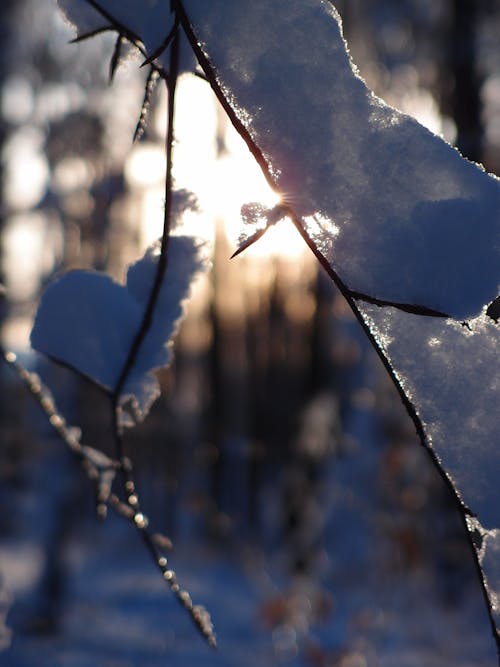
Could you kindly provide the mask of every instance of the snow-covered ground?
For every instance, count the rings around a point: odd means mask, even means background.
[[[14,601],[7,619],[13,634],[11,647],[0,655],[0,664],[12,667],[142,667],[198,665],[232,667],[280,665],[324,667],[495,667],[496,657],[486,614],[473,568],[443,556],[457,538],[443,527],[451,519],[441,506],[427,516],[430,550],[417,545],[417,554],[389,535],[398,529],[401,511],[384,505],[381,471],[387,463],[387,448],[381,445],[382,416],[366,398],[347,411],[344,426],[345,452],[325,461],[320,494],[321,510],[309,523],[319,536],[312,567],[306,576],[290,576],[290,553],[279,537],[278,510],[282,497],[278,478],[266,489],[261,500],[267,533],[275,531],[274,543],[267,547],[237,534],[222,544],[193,529],[193,518],[181,502],[175,547],[169,562],[196,603],[208,607],[216,627],[219,647],[215,652],[205,644],[160,577],[132,526],[111,515],[104,524],[91,517],[91,490],[59,442],[48,437],[43,427],[39,450],[25,472],[32,486],[22,493],[5,495],[15,530],[0,543],[0,571]],[[353,390],[376,381],[371,355],[357,367]],[[61,550],[55,582],[48,579],[43,565],[52,548]],[[62,536],[56,525],[65,511],[71,515]],[[417,458],[416,465],[423,465],[426,460]],[[423,521],[417,511],[415,521]]]
[[[445,601],[435,580],[425,571],[395,574],[387,571],[343,571],[339,564],[326,583],[286,582],[275,563],[256,556],[228,554],[199,543],[179,545],[172,560],[181,580],[196,601],[209,607],[216,625],[219,647],[215,652],[208,648],[171,596],[132,533],[118,526],[88,526],[80,535],[74,536],[65,553],[65,592],[61,608],[60,626],[52,633],[25,631],[15,627],[12,645],[0,658],[0,662],[11,667],[153,667],[162,665],[239,666],[252,665],[301,664],[411,667],[491,667],[494,663],[487,626],[470,582],[456,595],[456,600]],[[34,545],[18,543],[15,549],[1,548],[1,563],[8,582],[10,570],[29,578],[40,555]],[[19,604],[29,599],[21,594]]]

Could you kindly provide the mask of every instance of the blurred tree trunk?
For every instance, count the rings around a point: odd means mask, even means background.
[[[449,66],[453,82],[449,107],[457,129],[456,146],[465,157],[480,163],[483,158],[483,129],[481,119],[481,105],[480,96],[481,82],[477,67],[477,27],[481,9],[478,0],[451,0],[451,6]]]
[[[22,5],[22,1],[10,0],[2,0],[0,3],[0,43],[3,47],[0,51],[0,85],[2,87],[10,69],[11,51],[9,47],[14,33],[14,9]],[[0,160],[0,236],[3,230],[5,221],[3,160]],[[4,145],[8,134],[8,127],[4,120],[2,112],[0,114],[0,155],[2,154]],[[6,310],[5,299],[0,297],[0,327],[6,315]],[[2,257],[0,249],[0,283],[3,283],[4,278]]]

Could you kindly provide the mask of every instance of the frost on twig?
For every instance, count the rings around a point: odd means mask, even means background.
[[[146,128],[147,117],[153,92],[159,76],[157,71],[151,66],[147,78],[145,85],[145,88],[143,100],[139,117],[133,136],[133,142],[140,140],[144,133]]]
[[[138,496],[129,497],[124,500],[112,489],[117,472],[122,468],[123,464],[109,457],[101,451],[82,444],[80,429],[67,425],[65,420],[58,410],[49,389],[45,386],[37,374],[29,371],[19,362],[15,354],[0,348],[0,356],[15,372],[44,412],[52,428],[80,462],[89,479],[95,484],[97,514],[102,519],[106,519],[108,506],[119,516],[127,520],[138,530],[162,575],[165,581],[180,603],[186,610],[210,646],[216,647],[216,640],[210,615],[202,605],[194,605],[188,592],[180,586],[176,573],[168,565],[167,554],[173,546],[168,536],[151,531],[148,517],[138,509],[140,505]],[[10,631],[2,626],[3,618],[8,602],[6,595],[0,587],[0,651],[3,643],[8,643],[10,639]],[[127,473],[131,478],[133,473],[130,461],[126,460],[125,464],[128,468]]]
[[[172,14],[169,0],[155,0],[145,3],[137,2],[137,0],[57,0],[60,8],[67,21],[76,27],[80,39],[93,34],[97,34],[110,28],[127,39],[140,53],[143,58],[143,64],[149,64],[166,80],[168,79],[170,35],[175,33],[176,16]],[[196,61],[183,36],[183,50],[179,72],[194,71]]]

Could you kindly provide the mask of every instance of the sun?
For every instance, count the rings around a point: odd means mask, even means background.
[[[255,231],[243,222],[241,212],[242,205],[256,203],[267,209],[273,209],[281,200],[281,196],[271,188],[245,143],[230,123],[207,83],[192,75],[183,75],[178,82],[175,116],[174,176],[176,187],[193,191],[198,198],[202,215],[186,215],[189,231],[208,238],[213,232],[214,224],[222,223],[230,245],[237,250],[242,235],[250,235]],[[269,228],[263,236],[244,253],[254,257],[287,256],[291,258],[297,257],[305,251],[305,244],[291,221],[284,218]],[[156,123],[164,123],[164,109],[160,108],[156,116]],[[142,164],[138,170],[143,176],[147,170]],[[158,209],[158,197],[154,206]],[[150,174],[157,173],[155,168]]]

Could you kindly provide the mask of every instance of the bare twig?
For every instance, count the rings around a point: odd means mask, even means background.
[[[151,326],[156,306],[167,268],[167,261],[168,248],[171,225],[172,189],[173,180],[172,176],[173,130],[175,95],[178,74],[179,56],[179,39],[177,33],[172,43],[171,49],[170,72],[168,82],[168,123],[166,143],[166,171],[165,194],[164,221],[160,253],[155,278],[141,324],[130,347],[128,355],[113,391],[113,397],[116,405],[131,371],[136,361],[145,338]]]
[[[175,94],[179,70],[179,18],[174,4],[171,0],[171,10],[174,14],[174,26],[164,41],[160,50],[149,57],[139,37],[122,24],[95,0],[86,1],[107,20],[119,34],[119,41],[124,38],[133,44],[146,58],[152,69],[167,82],[168,90],[168,123],[166,143],[166,171],[164,221],[160,253],[154,282],[149,297],[142,322],[130,347],[128,355],[112,394],[113,427],[116,449],[126,502],[122,501],[112,494],[108,497],[128,518],[133,520],[147,548],[161,572],[164,579],[181,604],[190,615],[194,623],[210,646],[216,647],[216,640],[210,615],[202,606],[193,604],[189,594],[180,587],[175,572],[169,569],[162,545],[171,542],[165,537],[151,534],[148,529],[149,521],[141,509],[130,460],[124,455],[123,430],[121,418],[120,396],[139,353],[145,338],[151,326],[156,306],[167,268],[167,255],[171,224],[172,196],[172,157],[174,136],[173,130]],[[142,109],[135,135],[139,135],[143,129],[147,108],[154,83],[152,74],[148,78]],[[153,62],[155,58],[170,46],[170,72]],[[114,57],[110,66],[112,72]]]
[[[172,198],[172,175],[173,129],[175,94],[179,68],[179,21],[175,12],[174,25],[161,47],[143,64],[150,64],[151,70],[146,83],[146,90],[136,133],[139,137],[143,129],[152,91],[159,75],[168,83],[168,126],[166,144],[167,161],[165,193],[164,226],[157,270],[141,325],[133,341],[111,398],[117,459],[112,459],[101,451],[82,444],[80,430],[67,425],[65,419],[58,411],[49,390],[44,386],[38,375],[27,370],[18,360],[14,353],[6,351],[0,346],[0,356],[16,373],[43,410],[51,426],[80,462],[88,477],[95,485],[98,517],[105,519],[109,506],[120,516],[133,523],[170,589],[184,609],[188,612],[195,625],[210,646],[216,648],[216,640],[210,615],[202,605],[194,605],[188,592],[182,588],[174,571],[168,567],[166,553],[173,545],[168,537],[150,530],[148,517],[141,509],[139,497],[135,486],[132,463],[125,455],[123,444],[123,428],[120,418],[121,414],[120,397],[130,372],[134,365],[146,335],[150,328],[167,267],[167,256],[171,224]],[[139,37],[128,28],[122,24],[95,0],[86,1],[110,23],[74,39],[76,43],[110,30],[117,30],[118,36],[110,65],[110,78],[112,79],[119,61],[123,42],[128,39],[144,56],[148,55]],[[152,61],[170,46],[170,73]],[[125,501],[113,490],[113,483],[118,472],[122,476]]]
[[[114,30],[136,47],[139,52],[146,58],[149,56],[139,36],[137,35],[110,13],[96,0],[86,0],[88,4],[94,8],[99,14],[109,22],[110,26],[102,29],[104,31],[109,29]],[[152,63],[153,67],[164,80],[167,80],[169,76],[167,71],[162,66]],[[87,37],[86,36],[82,36],[81,40]],[[102,31],[99,28],[97,32]]]
[[[96,0],[86,0],[89,5],[90,5],[101,15],[121,34],[133,43],[142,43],[140,37],[124,24],[123,24],[114,16],[110,13]]]
[[[28,371],[19,361],[15,353],[7,351],[0,347],[0,356],[6,364],[12,368],[26,387],[31,396],[35,399],[45,414],[48,421],[56,433],[81,463],[90,480],[96,484],[96,493],[98,516],[105,518],[108,505],[120,516],[129,520],[134,518],[134,513],[129,506],[121,501],[118,496],[111,491],[111,483],[116,473],[123,465],[118,461],[111,458],[99,450],[82,444],[80,428],[68,425],[57,408],[50,391],[44,384],[38,374]],[[171,542],[166,536],[152,536],[162,548],[171,548]]]
[[[68,42],[70,44],[74,44],[82,42],[109,31],[113,31],[116,29],[111,25],[106,25],[108,26],[103,26],[77,36]]]

